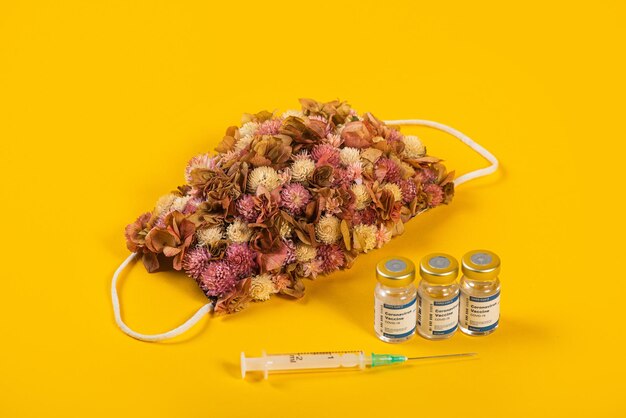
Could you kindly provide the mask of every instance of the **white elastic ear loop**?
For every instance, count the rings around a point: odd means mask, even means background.
[[[130,262],[136,258],[137,254],[133,253],[125,259],[115,272],[112,279],[111,290],[111,296],[115,320],[118,326],[123,332],[132,337],[141,341],[154,342],[170,339],[182,334],[194,326],[203,316],[212,311],[213,307],[213,303],[208,303],[201,307],[194,315],[181,325],[169,331],[159,334],[142,334],[134,331],[125,324],[121,317],[119,299],[117,291],[117,282],[119,274],[127,267]]]
[[[446,125],[434,121],[414,119],[408,119],[406,120],[397,120],[383,121],[389,125],[395,125],[399,126],[404,125],[412,125],[429,127],[443,131],[455,137],[467,145],[491,163],[489,167],[478,169],[460,176],[454,180],[455,187],[471,180],[488,175],[496,171],[499,165],[497,158],[490,152],[482,146],[474,141],[466,135],[459,131]]]

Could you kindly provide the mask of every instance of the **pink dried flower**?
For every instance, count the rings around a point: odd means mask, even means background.
[[[362,181],[362,165],[359,161],[348,165],[345,171],[345,175],[347,180],[351,183],[351,182],[355,182],[359,185]]]
[[[255,200],[253,196],[246,194],[237,201],[236,207],[238,214],[242,216],[247,222],[251,223],[255,223],[260,213],[256,206]]]
[[[434,170],[433,170],[429,168],[424,168],[420,170],[416,170],[415,178],[417,182],[424,184],[433,182],[436,179],[437,175]]]
[[[232,290],[236,284],[236,277],[227,261],[217,261],[209,263],[209,264],[200,277],[200,285],[203,291],[209,296],[221,296]]]
[[[336,270],[344,266],[345,262],[345,256],[343,251],[338,244],[331,244],[327,245],[322,245],[317,248],[317,259],[322,262],[321,266],[323,273],[328,273]]]
[[[295,262],[296,260],[296,247],[293,241],[289,239],[284,239],[283,241],[287,248],[286,256],[283,265],[287,265]]]
[[[226,255],[226,259],[228,262],[233,273],[239,278],[248,277],[253,273],[257,266],[256,261],[257,254],[249,248],[247,244],[243,243],[236,243],[231,245],[227,248]]]
[[[256,132],[257,135],[275,135],[279,134],[282,124],[282,119],[270,119],[260,124]]]
[[[185,172],[185,177],[188,183],[192,182],[191,181],[191,172],[196,169],[201,168],[215,168],[215,159],[207,154],[203,154],[193,157],[188,163]]]
[[[440,205],[443,201],[445,196],[443,190],[439,185],[435,184],[429,184],[424,187],[424,191],[428,197],[428,202],[430,207],[434,207]]]
[[[340,146],[343,142],[343,140],[340,135],[331,133],[326,136],[326,138],[322,141],[334,147],[339,148]]]
[[[189,215],[195,213],[199,205],[203,202],[202,199],[200,199],[196,197],[190,199],[185,206],[181,212],[185,215]]]
[[[311,194],[301,183],[292,183],[283,187],[281,194],[281,206],[287,209],[292,215],[299,215],[303,213],[311,198]]]
[[[313,279],[317,277],[317,275],[323,272],[322,265],[322,261],[318,259],[314,259],[309,262],[303,263],[301,266],[300,272],[303,277],[308,277]]]
[[[271,280],[272,280],[277,291],[279,292],[287,288],[291,284],[291,280],[287,274],[276,274],[278,275],[273,275]]]
[[[401,172],[400,168],[394,161],[390,159],[385,157],[380,157],[376,163],[376,167],[375,171],[376,177],[378,181],[394,182],[398,182],[401,178]]]
[[[340,158],[339,149],[329,144],[319,144],[312,149],[311,155],[316,162],[318,167],[319,166],[328,164],[334,167],[338,167],[340,163]]]
[[[355,211],[353,219],[353,223],[356,225],[360,224],[371,225],[375,224],[377,220],[377,212],[373,207],[369,206],[362,210]]]
[[[417,192],[417,188],[415,182],[409,179],[410,180],[401,180],[399,184],[403,199],[403,203],[408,203],[412,201],[415,197]]]
[[[391,127],[387,133],[386,140],[389,142],[393,142],[402,140],[403,136],[398,130],[392,128]]]
[[[210,261],[211,255],[209,251],[206,247],[202,246],[203,247],[197,247],[188,251],[185,255],[182,266],[187,275],[192,278],[199,280],[202,274],[208,266]]]

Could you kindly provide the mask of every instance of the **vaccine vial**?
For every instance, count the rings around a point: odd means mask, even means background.
[[[459,322],[461,331],[469,335],[486,335],[492,333],[499,326],[500,304],[500,282],[498,277],[500,270],[500,259],[495,253],[485,250],[474,250],[464,255],[462,259],[462,269],[463,275],[460,281],[460,287],[461,293]]]
[[[417,292],[413,282],[415,278],[415,267],[413,262],[403,257],[392,257],[381,260],[377,265],[376,274],[378,282],[374,293],[375,299],[374,328],[377,335],[382,341],[393,343],[403,342],[413,337],[416,331],[416,302]]]
[[[418,291],[417,332],[424,338],[435,340],[450,338],[458,328],[459,310],[459,286],[456,282],[459,271],[459,266],[457,260],[451,256],[443,253],[436,253],[425,256],[420,262],[419,273],[422,278],[417,289]]]

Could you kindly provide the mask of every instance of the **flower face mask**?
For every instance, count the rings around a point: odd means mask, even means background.
[[[320,103],[307,99],[301,99],[302,110],[278,114],[267,112],[244,115],[241,126],[228,128],[214,155],[202,154],[191,159],[185,170],[186,184],[160,198],[154,208],[126,227],[127,246],[132,253],[115,272],[112,283],[112,301],[117,324],[128,335],[144,341],[157,341],[175,337],[188,329],[208,312],[231,314],[245,308],[248,303],[268,300],[275,294],[299,299],[304,293],[303,280],[350,267],[358,255],[379,248],[404,231],[404,224],[416,215],[452,201],[455,186],[496,171],[497,159],[485,149],[460,132],[439,123],[421,120],[380,121],[368,112],[360,116],[345,102]],[[132,261],[140,258],[149,272],[170,268],[183,272],[196,282],[209,300],[192,318],[174,330],[158,335],[139,334],[128,328],[121,318],[116,284],[119,274]],[[490,161],[491,166],[454,178],[438,158],[427,155],[426,148],[416,136],[404,135],[398,130],[401,125],[419,125],[438,129],[453,135]]]

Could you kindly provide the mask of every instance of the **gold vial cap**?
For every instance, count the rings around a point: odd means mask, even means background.
[[[453,283],[458,276],[459,268],[459,264],[455,258],[445,253],[434,253],[423,257],[420,263],[420,276],[428,282],[444,285]]]
[[[407,258],[403,257],[395,256],[393,257],[386,258],[378,262],[376,269],[377,280],[383,285],[391,287],[403,287],[408,285],[414,281],[415,277],[415,266],[413,262]]]
[[[487,250],[474,250],[465,254],[462,259],[462,271],[464,275],[473,280],[486,281],[495,280],[500,273],[501,263],[499,256],[492,252]]]

